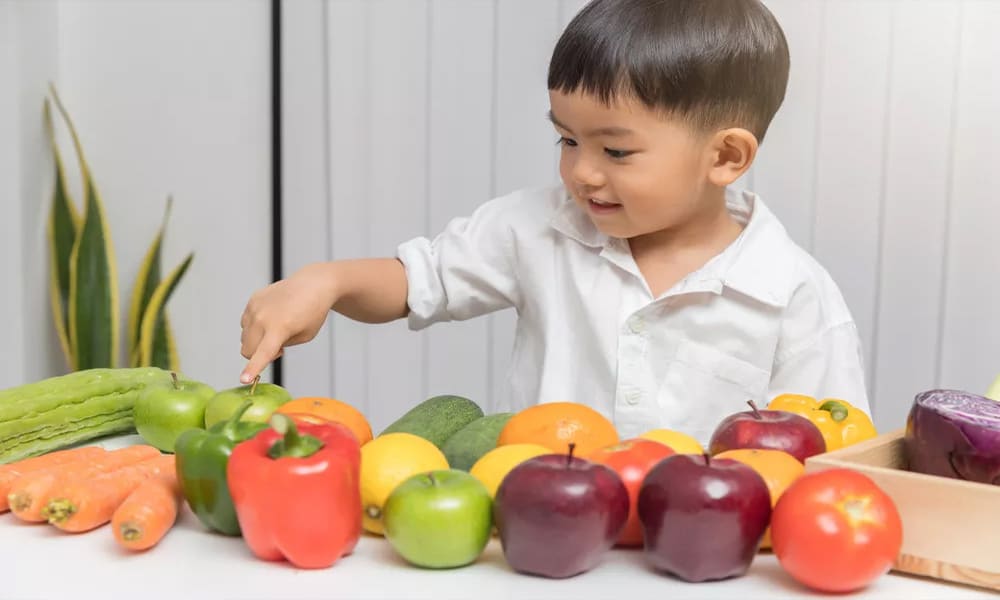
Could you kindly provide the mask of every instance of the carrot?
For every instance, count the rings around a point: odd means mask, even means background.
[[[53,525],[64,531],[73,532],[89,531],[110,521],[115,511],[141,483],[148,479],[175,469],[175,459],[173,455],[163,455],[102,474],[91,479],[73,481],[64,486],[60,486],[42,511],[42,515]]]
[[[31,522],[39,522],[47,520],[40,513],[52,496],[52,492],[58,487],[77,480],[86,480],[140,461],[161,455],[160,450],[148,445],[137,445],[107,452],[90,461],[85,466],[77,463],[69,463],[25,474],[14,482],[8,495],[9,506],[14,515],[23,520]]]
[[[163,538],[176,522],[181,495],[176,475],[176,469],[168,469],[159,476],[151,477],[141,483],[115,511],[112,517],[112,529],[115,540],[125,549],[137,551],[145,550],[155,545]]]
[[[103,448],[95,446],[85,446],[64,450],[56,451],[0,466],[0,513],[10,510],[7,497],[14,482],[23,475],[49,468],[67,464],[88,461],[106,453]]]

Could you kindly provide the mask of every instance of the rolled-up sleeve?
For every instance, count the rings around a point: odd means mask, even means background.
[[[805,394],[817,398],[837,398],[845,400],[871,416],[871,412],[866,386],[861,344],[856,326],[853,321],[831,326],[810,340],[777,356],[772,373],[768,398],[771,399],[783,393]]]
[[[418,330],[437,322],[467,319],[518,305],[518,288],[515,268],[516,260],[512,222],[516,218],[517,204],[508,198],[498,198],[482,205],[468,217],[453,219],[435,239],[419,237],[400,244],[397,249],[397,257],[404,265],[408,283],[409,329]]]

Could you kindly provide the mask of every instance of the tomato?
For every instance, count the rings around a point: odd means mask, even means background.
[[[861,589],[889,571],[902,546],[902,523],[895,503],[875,482],[865,475],[850,469],[832,469],[801,475],[780,497],[772,515],[771,528],[773,551],[782,567],[796,580],[813,589],[826,592],[849,592]]]
[[[637,505],[638,494],[643,480],[650,469],[663,459],[675,453],[673,449],[662,443],[647,439],[634,438],[612,445],[603,447],[586,456],[589,460],[603,464],[614,470],[622,480],[628,492],[630,504],[629,516],[617,542],[620,546],[640,546],[643,542],[642,526],[638,516]]]

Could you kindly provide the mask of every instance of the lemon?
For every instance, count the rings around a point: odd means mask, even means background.
[[[638,437],[656,441],[669,446],[678,454],[703,454],[704,450],[698,441],[691,436],[677,431],[665,429],[653,429],[642,434]]]
[[[503,478],[517,465],[535,456],[554,453],[548,447],[537,444],[525,443],[502,445],[486,453],[472,466],[469,473],[478,479],[489,491],[491,498],[495,497],[496,492]]]
[[[383,535],[382,509],[388,497],[396,487],[411,476],[430,471],[449,468],[446,457],[433,443],[416,435],[401,432],[382,435],[366,443],[361,449],[360,483],[363,514],[363,527],[367,532]]]

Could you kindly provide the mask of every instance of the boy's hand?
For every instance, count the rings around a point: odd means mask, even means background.
[[[250,383],[271,362],[280,356],[284,347],[308,342],[314,338],[322,326],[336,298],[333,288],[334,279],[327,264],[316,264],[305,267],[288,278],[272,284],[256,292],[249,300],[241,318],[241,355],[249,360],[240,377],[241,383]]]

